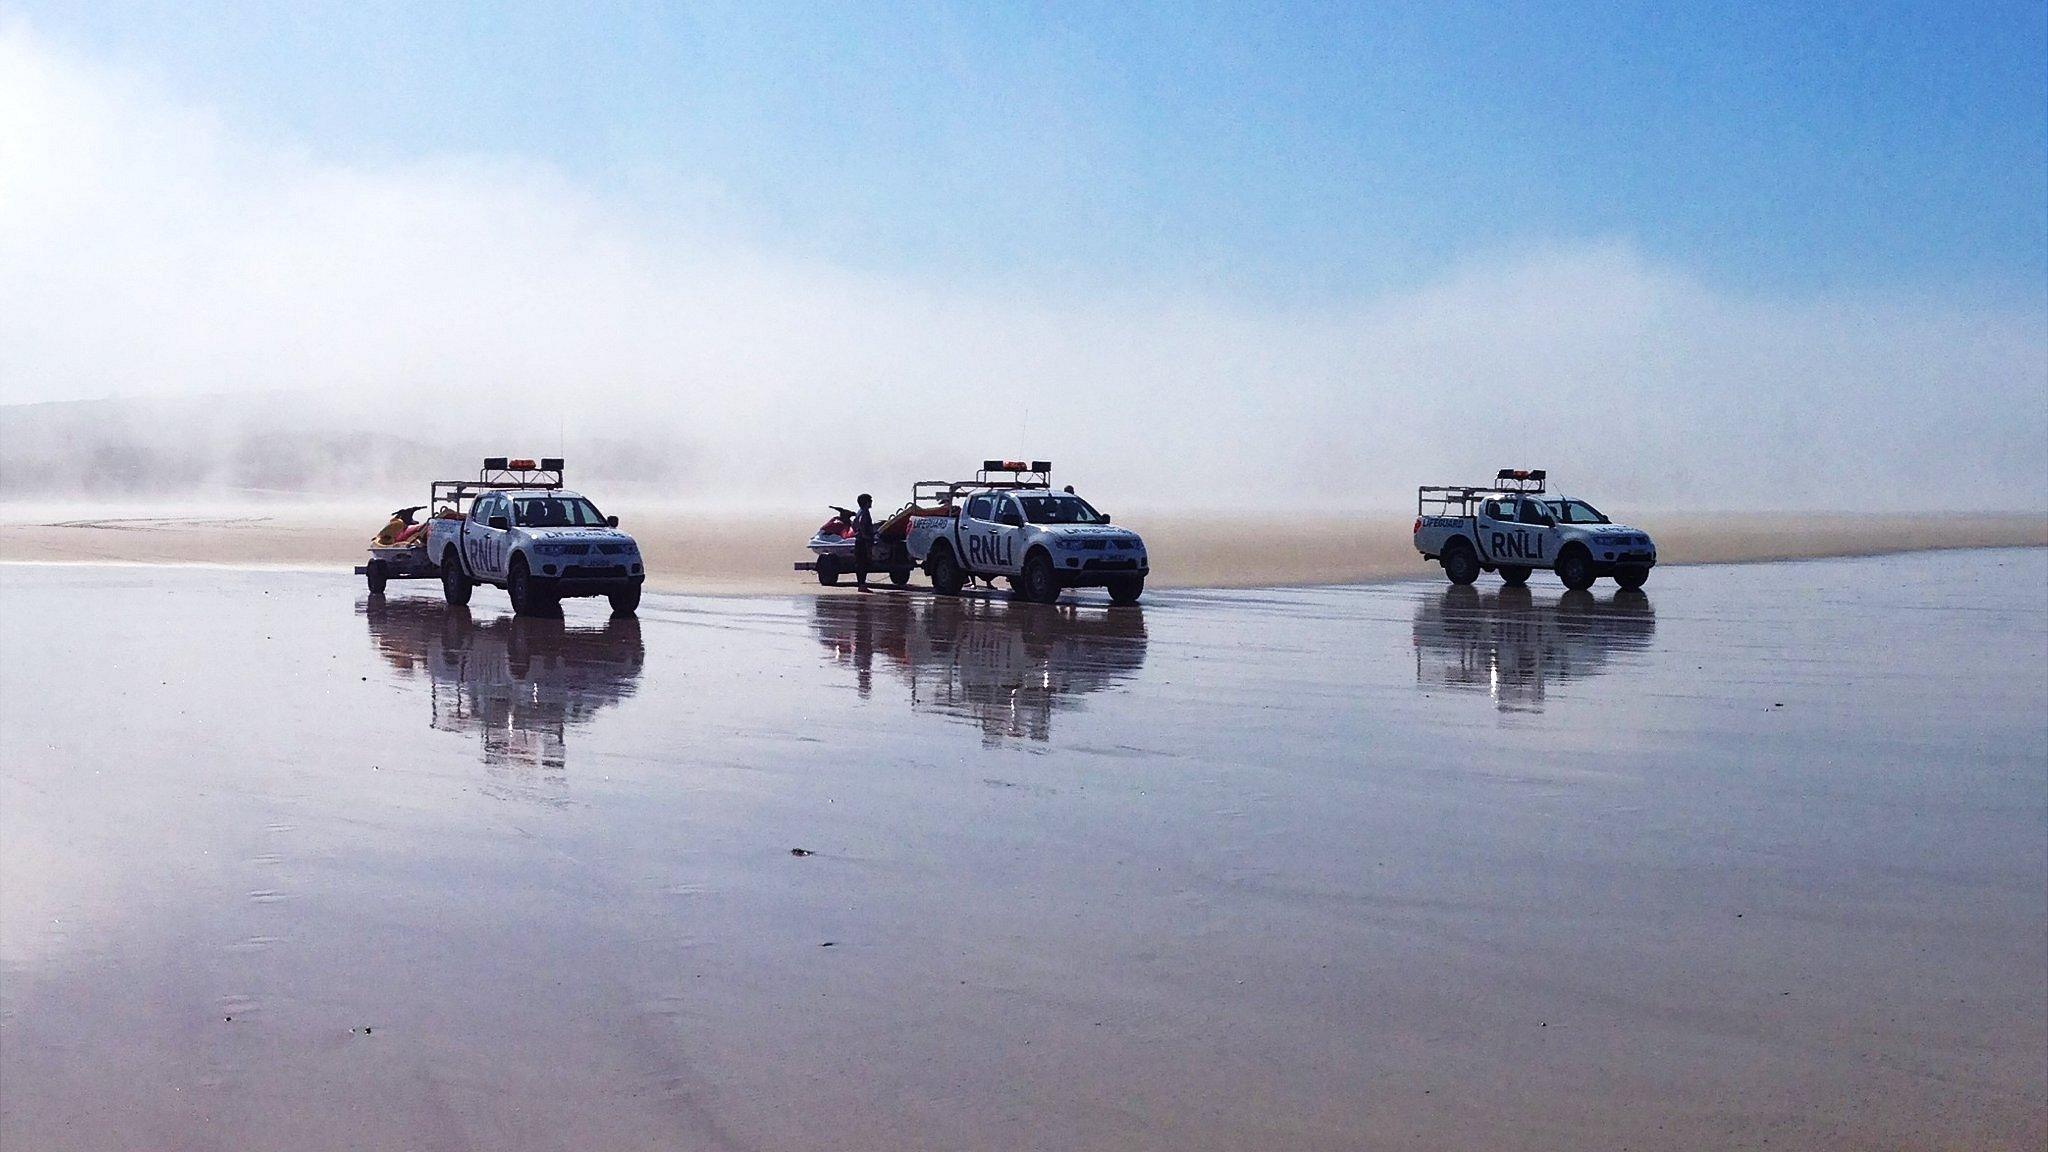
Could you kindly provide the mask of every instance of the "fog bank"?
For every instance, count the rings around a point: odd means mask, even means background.
[[[0,499],[58,491],[169,496],[199,490],[325,491],[469,471],[482,453],[568,450],[579,473],[691,500],[795,504],[962,471],[987,454],[1045,457],[1107,503],[1207,507],[1402,505],[1417,483],[1466,481],[1507,465],[1547,467],[1571,488],[1617,504],[1660,507],[1999,508],[2048,496],[2038,454],[2048,441],[2048,311],[2042,299],[1858,290],[1781,299],[1714,286],[1645,259],[1623,238],[1579,238],[1448,266],[1434,282],[1403,293],[1297,309],[1144,291],[1113,297],[947,289],[803,261],[675,217],[652,218],[518,157],[435,156],[370,163],[329,159],[299,144],[248,139],[136,78],[62,55],[19,24],[0,29],[0,403]],[[122,401],[94,409],[47,405],[97,397]]]

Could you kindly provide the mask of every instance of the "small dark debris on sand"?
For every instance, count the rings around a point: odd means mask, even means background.
[[[790,854],[794,857],[807,857],[817,854],[810,850],[798,847],[794,847],[790,849]]]

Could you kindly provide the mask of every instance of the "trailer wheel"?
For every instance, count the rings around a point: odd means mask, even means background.
[[[366,567],[366,576],[368,591],[371,596],[382,596],[385,592],[387,581],[387,575],[385,563],[380,560],[371,560]]]
[[[632,616],[637,610],[641,599],[642,585],[634,584],[622,590],[609,593],[608,598],[614,616]]]
[[[1043,550],[1035,549],[1027,555],[1019,578],[1015,586],[1025,599],[1035,602],[1050,604],[1057,601],[1061,591],[1051,559]]]
[[[904,587],[909,584],[912,573],[911,569],[906,567],[890,568],[889,577],[892,584],[897,587]]]
[[[1531,568],[1524,566],[1509,566],[1503,565],[1498,570],[1504,584],[1509,587],[1520,587],[1525,586],[1531,574]]]
[[[1650,568],[1634,564],[1616,568],[1614,575],[1615,580],[1622,589],[1637,590],[1644,586],[1650,576]]]
[[[1455,585],[1472,585],[1480,574],[1481,566],[1478,556],[1471,543],[1461,537],[1452,540],[1446,546],[1440,562],[1449,580]]]
[[[927,561],[927,570],[936,592],[946,596],[958,596],[966,584],[967,576],[954,556],[950,546],[942,544],[935,546]]]
[[[838,584],[841,575],[836,557],[822,556],[816,563],[816,573],[819,584],[823,586],[834,586]]]
[[[445,600],[452,607],[462,607],[469,603],[474,585],[462,568],[456,550],[451,548],[444,554],[441,565],[441,573]]]
[[[1582,546],[1571,545],[1558,555],[1555,570],[1563,584],[1570,590],[1581,591],[1590,588],[1597,578],[1590,555]]]
[[[1118,605],[1129,605],[1136,604],[1142,595],[1145,579],[1143,575],[1128,577],[1121,577],[1110,580],[1106,587],[1112,603]]]

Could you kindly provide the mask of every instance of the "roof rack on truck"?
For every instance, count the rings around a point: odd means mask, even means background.
[[[470,500],[485,492],[504,488],[557,490],[565,487],[563,458],[526,458],[486,457],[475,481],[445,480],[431,482],[430,501],[437,508]]]
[[[994,489],[1015,490],[1042,490],[1051,488],[1051,462],[1042,460],[1030,461],[985,459],[974,479],[953,481],[927,480],[913,483],[912,506],[951,504],[961,495],[973,491]]]
[[[1418,488],[1418,516],[1441,515],[1471,515],[1471,504],[1504,491],[1539,495],[1546,491],[1547,471],[1542,469],[1500,469],[1492,485],[1422,486]]]

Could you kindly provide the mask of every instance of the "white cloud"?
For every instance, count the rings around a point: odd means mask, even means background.
[[[1859,293],[1791,300],[1733,296],[1637,257],[1626,243],[1578,243],[1450,269],[1427,289],[1301,313],[1212,298],[1014,299],[961,294],[800,261],[672,220],[649,220],[548,168],[511,158],[458,156],[370,166],[236,136],[214,117],[127,76],[63,55],[18,24],[0,29],[0,403],[120,395],[304,392],[341,422],[404,419],[553,444],[559,418],[572,440],[623,436],[687,446],[702,463],[700,496],[772,493],[778,503],[951,471],[986,454],[1048,455],[1118,503],[1397,502],[1416,482],[1461,480],[1509,463],[1548,467],[1590,495],[1663,504],[1958,506],[2041,500],[2048,431],[2048,325],[2041,302]],[[1197,464],[1215,481],[1183,500],[1184,476]]]

